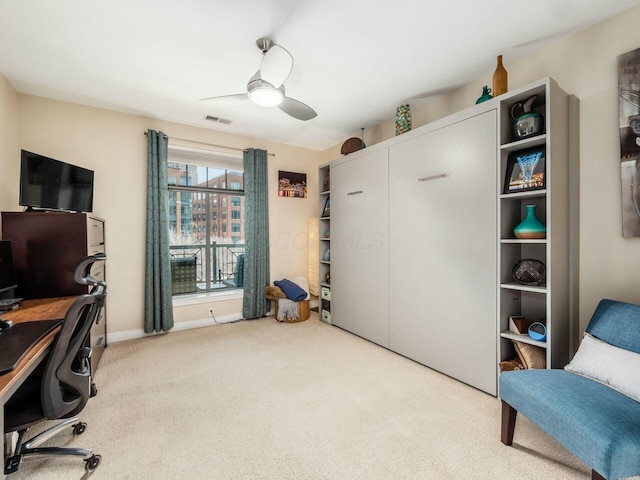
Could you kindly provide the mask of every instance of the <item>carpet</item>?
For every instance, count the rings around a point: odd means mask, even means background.
[[[91,479],[280,479],[284,480],[373,479],[489,479],[494,480],[589,479],[590,469],[520,415],[512,448],[500,443],[500,402],[491,396],[321,321],[313,311],[309,321],[283,324],[270,317],[172,333],[110,345],[104,353],[95,378],[99,391],[79,416],[89,424],[84,435],[60,434],[52,443],[91,447],[104,458]],[[26,460],[11,480],[62,480],[87,478],[82,460],[72,459]]]

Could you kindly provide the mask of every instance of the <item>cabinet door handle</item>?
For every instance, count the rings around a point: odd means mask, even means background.
[[[353,195],[362,194],[363,192],[362,190],[358,190],[356,191],[348,192],[347,195]]]
[[[450,175],[446,173],[442,173],[442,174],[435,175],[427,177],[423,177],[418,179],[419,182],[423,182],[428,181],[435,180],[447,177]]]

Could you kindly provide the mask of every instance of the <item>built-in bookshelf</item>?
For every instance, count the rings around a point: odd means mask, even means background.
[[[499,279],[498,334],[499,362],[516,357],[513,341],[535,346],[543,351],[547,368],[562,368],[569,360],[570,297],[569,292],[570,273],[569,164],[569,120],[568,95],[560,89],[552,79],[547,79],[504,95],[499,104],[499,171],[501,175],[498,187],[499,238],[498,273]],[[530,135],[516,132],[514,111],[529,100],[533,113],[543,118],[543,130]],[[524,259],[542,262],[545,268],[544,281],[524,283],[514,279],[513,266]],[[543,238],[519,238],[513,231],[524,219],[530,206],[535,206],[535,215],[547,228]],[[542,341],[533,339],[526,331],[519,333],[509,328],[511,316],[520,316],[534,322],[539,322],[546,326],[546,338]],[[523,164],[532,155],[536,155],[537,164],[535,170],[542,180],[523,180]]]
[[[319,200],[318,204],[319,218],[319,270],[320,298],[320,318],[327,323],[331,324],[331,310],[330,306],[331,298],[330,278],[331,272],[331,234],[330,230],[331,218],[330,166],[326,164],[319,167]]]

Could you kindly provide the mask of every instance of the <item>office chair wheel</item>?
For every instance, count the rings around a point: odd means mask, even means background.
[[[90,397],[92,397],[96,396],[98,392],[96,384],[93,382],[91,382],[90,395]]]
[[[85,432],[87,425],[85,422],[80,422],[74,425],[73,426],[73,434],[75,435],[79,435]]]
[[[85,470],[89,472],[95,470],[100,465],[102,456],[98,454],[93,454],[92,456],[85,460]]]

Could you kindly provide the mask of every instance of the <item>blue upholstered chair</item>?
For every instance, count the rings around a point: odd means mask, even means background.
[[[593,372],[588,369],[577,374],[566,370],[526,370],[505,372],[500,375],[499,381],[502,404],[502,424],[501,441],[509,446],[513,441],[516,418],[518,411],[592,468],[592,479],[616,479],[640,475],[640,402],[634,393],[629,394],[627,386],[610,381],[610,377],[625,377],[633,390],[637,392],[640,382],[639,356],[627,353],[640,354],[640,306],[609,300],[601,300],[587,328],[590,340],[603,345],[603,349],[597,358],[593,358]],[[588,365],[594,350],[585,349],[586,336],[569,368],[581,356],[580,362]],[[632,363],[610,361],[620,355],[631,357]]]

